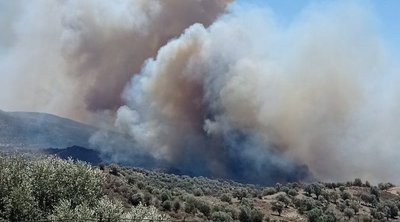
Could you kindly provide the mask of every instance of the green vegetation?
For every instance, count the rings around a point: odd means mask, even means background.
[[[277,184],[272,187],[249,185],[223,180],[213,180],[202,177],[181,176],[134,168],[123,167],[113,164],[94,167],[82,162],[66,161],[51,157],[26,157],[19,155],[0,155],[0,221],[102,221],[106,222],[155,220],[174,221],[244,221],[248,222],[269,221],[322,221],[326,222],[345,221],[364,221],[399,220],[400,196],[390,189],[395,186],[390,183],[382,183],[374,187],[368,182],[364,183],[358,178],[351,182],[341,183],[317,183],[305,184],[299,183]]]
[[[111,199],[102,193],[102,187],[104,175],[100,170],[94,169],[89,165],[82,162],[74,162],[70,160],[66,161],[51,157],[36,159],[29,159],[19,155],[14,155],[10,156],[0,155],[0,221],[13,221],[17,222],[24,221],[81,221],[96,220],[113,221],[117,222],[126,219],[134,221],[139,221],[143,219],[166,219],[167,216],[159,213],[154,207],[150,208],[146,208],[142,206],[125,208],[120,201]]]

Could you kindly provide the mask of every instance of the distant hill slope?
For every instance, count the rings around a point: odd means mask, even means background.
[[[0,148],[31,148],[66,147],[74,146],[75,145],[85,147],[89,147],[88,141],[90,137],[96,130],[94,127],[68,119],[49,114],[29,112],[8,112],[0,111]]]
[[[102,161],[109,162],[116,162],[120,164],[145,167],[150,168],[158,167],[160,161],[156,161],[149,155],[138,149],[134,141],[124,135],[114,131],[104,130],[68,119],[49,114],[29,112],[5,112],[0,110],[0,151],[7,152],[19,151],[20,152],[40,152],[50,154],[55,154],[63,158],[73,157],[73,159],[82,160],[94,164]],[[98,132],[102,135],[106,135],[102,140],[92,144],[88,141]],[[114,152],[118,150],[121,152]]]
[[[55,155],[62,159],[66,159],[70,158],[74,160],[78,160],[87,162],[91,164],[96,165],[102,162],[102,160],[98,151],[93,150],[78,146],[71,146],[73,147],[68,147],[64,149],[58,149],[52,148],[44,149],[42,153]]]

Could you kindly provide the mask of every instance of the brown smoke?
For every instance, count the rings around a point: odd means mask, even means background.
[[[7,93],[15,95],[10,99],[5,96],[0,100],[3,107],[11,109],[24,109],[51,112],[89,122],[90,111],[114,110],[122,105],[121,94],[126,84],[133,75],[139,72],[142,65],[146,59],[155,55],[158,49],[172,38],[176,37],[186,28],[195,23],[200,23],[207,26],[213,22],[231,0],[210,0],[192,1],[170,0],[166,1],[154,0],[106,1],[70,1],[42,1],[38,2],[26,1],[19,2],[23,7],[20,18],[14,23],[10,23],[7,27],[14,26],[16,39],[11,44],[0,68],[5,75],[3,83]]]
[[[395,101],[390,98],[395,95],[382,87],[388,78],[393,78],[383,41],[374,29],[372,14],[365,8],[353,3],[340,3],[327,8],[321,7],[309,8],[292,24],[287,27],[280,26],[268,10],[235,8],[228,14],[220,18],[208,28],[198,25],[191,26],[178,38],[160,49],[156,58],[147,62],[140,74],[132,80],[124,95],[128,105],[120,108],[116,125],[130,134],[140,145],[157,157],[188,168],[207,171],[211,174],[250,181],[257,181],[252,175],[264,175],[258,181],[304,179],[305,175],[297,170],[304,163],[318,179],[331,180],[343,180],[358,177],[374,181],[381,180],[397,180],[389,174],[395,175],[399,151],[386,153],[400,144],[396,140],[399,131],[398,124],[389,124],[388,119],[395,119],[393,111],[386,105],[380,109],[381,115],[374,115],[378,103],[390,104]],[[370,95],[376,89],[386,91],[380,95]],[[197,164],[189,164],[193,159],[200,160]],[[386,135],[381,134],[386,129],[390,130]],[[280,176],[271,172],[278,171]],[[379,157],[372,154],[379,152]]]

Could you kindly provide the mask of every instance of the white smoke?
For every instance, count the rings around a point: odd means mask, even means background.
[[[161,48],[156,58],[148,60],[139,75],[134,77],[123,95],[128,105],[119,109],[117,126],[125,129],[148,151],[157,157],[176,163],[195,155],[205,159],[212,174],[223,175],[228,169],[226,152],[237,152],[258,164],[273,162],[273,166],[294,162],[307,165],[313,175],[322,180],[344,180],[359,177],[372,181],[389,180],[400,182],[395,176],[400,167],[398,161],[400,154],[399,145],[400,127],[396,102],[399,92],[393,87],[398,78],[383,40],[375,29],[375,18],[368,8],[355,3],[336,3],[326,7],[315,5],[308,8],[292,23],[286,26],[279,24],[268,9],[231,7],[231,11],[216,21],[208,28],[198,24],[191,26],[179,37]],[[236,131],[240,131],[250,142],[240,142],[225,150],[225,144],[230,143]]]

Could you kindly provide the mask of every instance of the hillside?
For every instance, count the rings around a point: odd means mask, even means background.
[[[353,182],[339,183],[319,183],[305,184],[299,183],[277,184],[273,187],[263,187],[247,184],[242,184],[224,180],[214,180],[202,177],[196,177],[180,176],[135,168],[124,168],[114,165],[109,166],[101,166],[102,171],[106,174],[106,182],[103,189],[109,197],[121,200],[128,206],[136,205],[141,202],[148,206],[154,206],[163,211],[176,221],[313,221],[375,221],[384,220],[399,221],[398,212],[400,205],[400,197],[397,192],[398,188],[389,183],[383,183],[378,186],[373,186],[356,178]]]
[[[29,112],[8,112],[0,111],[0,148],[34,148],[32,149],[55,147],[53,148],[64,147],[69,147],[74,145],[86,147],[90,146],[89,141],[88,143],[90,137],[97,129],[91,126],[68,119],[49,114]]]
[[[143,153],[142,150],[138,149],[131,139],[117,132],[98,128],[92,126],[54,115],[44,113],[24,112],[8,112],[0,111],[0,152],[12,152],[16,150],[19,152],[36,152],[48,154],[56,154],[64,159],[70,156],[75,159],[89,162],[95,164],[102,162],[117,162],[121,164],[138,166],[151,168],[159,165],[150,156]],[[111,148],[120,148],[123,147],[129,147],[127,155],[123,153],[117,154]],[[90,142],[94,135],[101,135],[106,135],[106,139],[102,139],[95,143]]]
[[[399,221],[400,198],[398,192],[400,188],[388,183],[384,183],[374,186],[359,179],[344,183],[325,183],[317,182],[310,184],[295,183],[277,184],[272,187],[264,187],[224,180],[216,180],[203,177],[181,176],[137,168],[121,167],[117,165],[101,165],[94,167],[81,162],[62,160],[54,157],[10,155],[0,154],[0,221],[93,221],[111,221],[115,222],[152,220],[171,221],[233,221],[248,222],[271,221],[388,221]]]
[[[102,160],[98,151],[93,150],[78,146],[71,146],[73,147],[68,147],[64,149],[48,148],[41,151],[45,154],[54,155],[62,159],[66,159],[70,158],[74,160],[84,161],[93,165],[96,165],[102,162]]]

